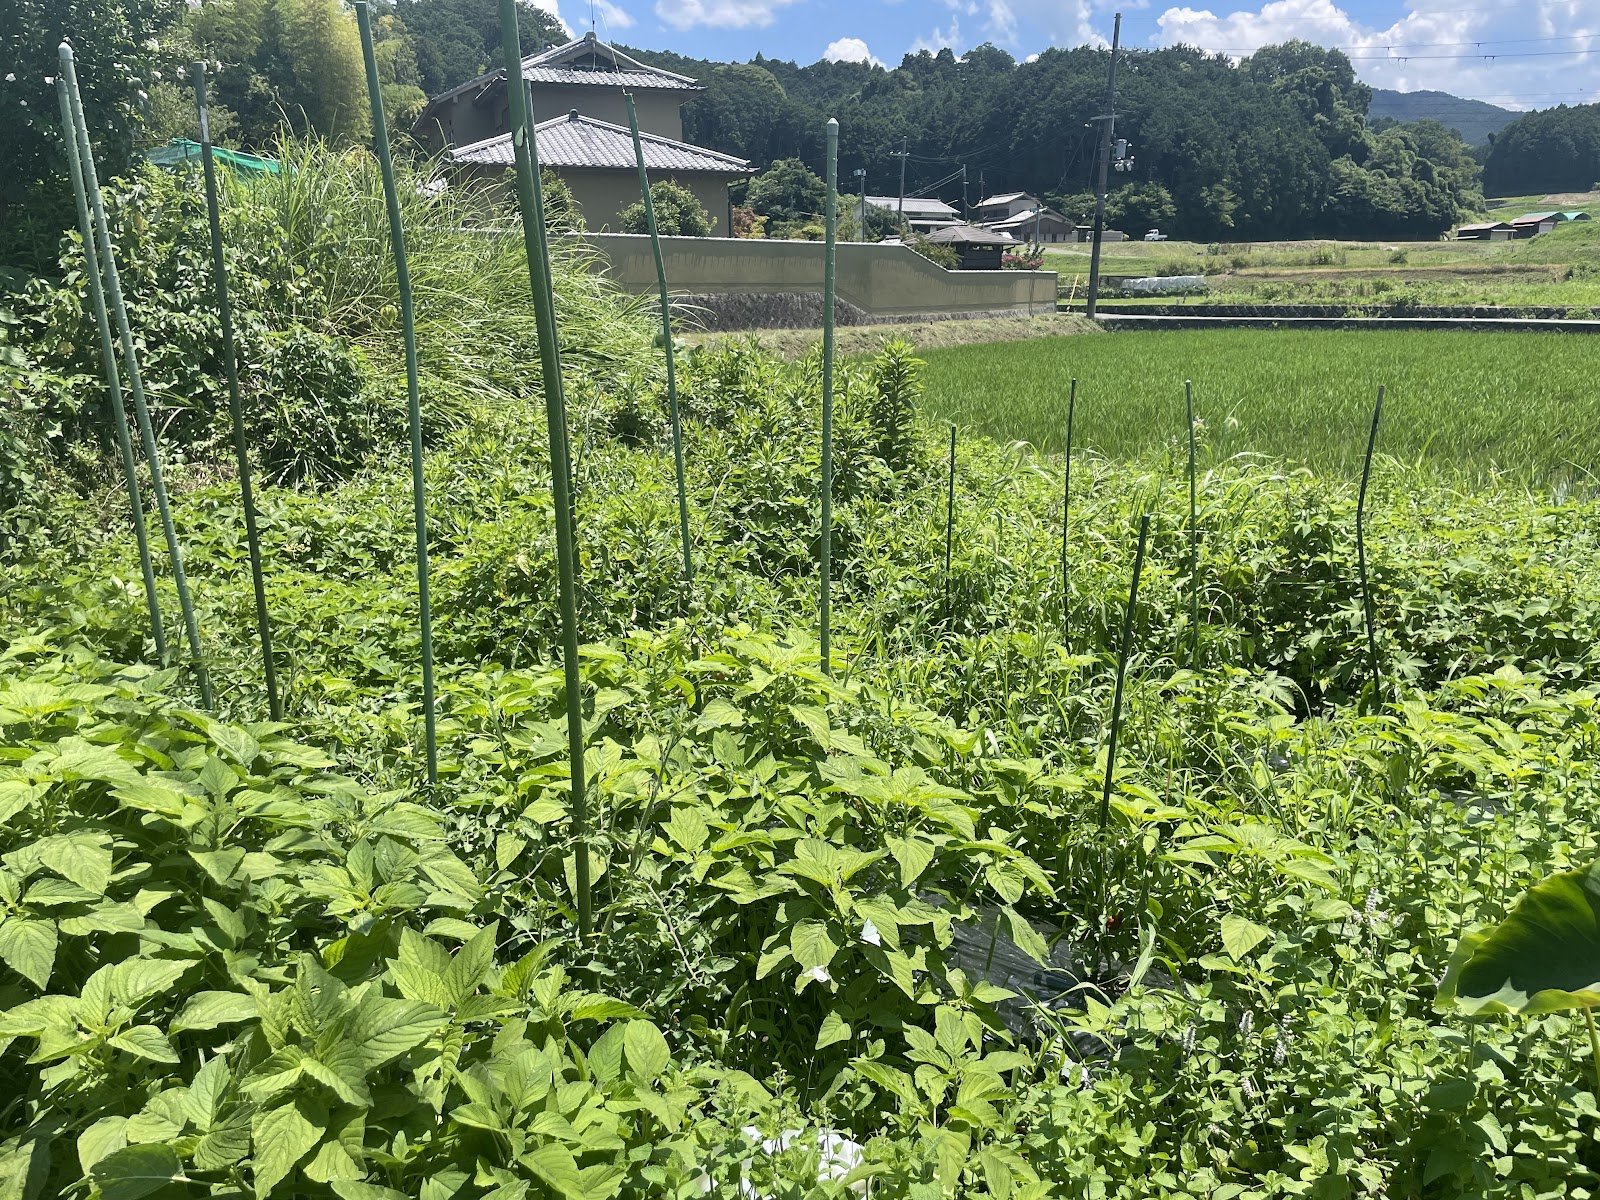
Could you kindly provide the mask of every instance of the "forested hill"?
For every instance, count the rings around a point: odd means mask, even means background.
[[[1436,120],[1457,132],[1471,146],[1486,144],[1490,137],[1517,119],[1518,113],[1481,101],[1456,96],[1445,92],[1426,90],[1410,92],[1374,89],[1368,115],[1373,122],[1386,118],[1402,123],[1426,119]]]
[[[1461,138],[1433,121],[1375,129],[1368,119],[1372,95],[1342,53],[1297,42],[1265,48],[1239,63],[1189,48],[1126,52],[1119,69],[1117,134],[1130,140],[1135,170],[1112,180],[1121,187],[1116,207],[1127,227],[1157,225],[1178,235],[1204,240],[1309,236],[1434,237],[1477,203],[1477,168]],[[1052,49],[1025,63],[987,44],[958,58],[948,50],[907,55],[893,70],[861,63],[823,62],[808,66],[758,56],[748,63],[723,64],[641,49],[629,53],[699,79],[705,90],[685,109],[686,135],[701,144],[749,158],[759,167],[792,155],[821,170],[825,120],[836,115],[841,124],[839,177],[848,184],[856,168],[866,168],[868,191],[887,194],[898,190],[900,161],[893,153],[905,146],[908,189],[959,202],[964,197],[1024,190],[1052,197],[1071,217],[1082,213],[1092,181],[1096,134],[1090,122],[1103,111],[1108,52],[1094,48]]]

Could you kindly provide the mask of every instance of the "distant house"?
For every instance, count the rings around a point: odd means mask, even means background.
[[[1458,240],[1507,241],[1515,237],[1515,228],[1508,222],[1489,222],[1463,225],[1458,228],[1456,236]]]
[[[535,126],[535,142],[539,164],[566,183],[591,228],[614,223],[618,213],[640,199],[635,153],[630,129],[572,112]],[[720,223],[728,220],[728,184],[751,173],[746,161],[641,130],[641,144],[651,180],[670,178],[690,190]],[[505,177],[515,164],[511,134],[507,133],[449,151],[447,158],[466,177],[496,182]]]
[[[1029,193],[1018,192],[1000,194],[980,199],[973,207],[970,214],[976,222],[984,224],[1007,219],[1043,207],[1041,200]]]
[[[1510,221],[1516,238],[1528,238],[1551,231],[1562,219],[1561,214],[1555,212],[1530,213]]]
[[[997,270],[1001,268],[1004,250],[1016,243],[1009,236],[974,225],[954,225],[934,231],[927,238],[928,243],[952,246],[960,255],[959,270]]]
[[[938,229],[960,224],[961,217],[952,206],[936,198],[887,196],[867,195],[864,200],[870,206],[896,213],[903,212],[907,225],[915,232],[928,233]]]
[[[1002,220],[984,223],[986,228],[1009,235],[1017,241],[1029,243],[1072,243],[1078,240],[1075,226],[1065,217],[1051,209],[1041,207],[1036,209],[1025,210]]]
[[[614,227],[619,212],[639,198],[636,168],[627,121],[626,94],[632,93],[651,179],[672,178],[696,194],[725,234],[729,229],[728,184],[751,173],[745,161],[684,142],[681,105],[701,88],[694,79],[642,63],[590,34],[523,59],[522,72],[532,94],[540,163],[568,184],[590,228]],[[511,166],[509,101],[504,70],[495,70],[430,99],[412,132],[426,149],[444,156],[470,176],[501,177]]]

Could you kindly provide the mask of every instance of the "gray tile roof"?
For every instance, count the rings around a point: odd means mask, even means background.
[[[630,130],[570,111],[566,116],[536,125],[536,143],[540,166],[637,170]],[[746,160],[641,131],[641,140],[647,169],[654,171],[704,172],[740,176],[751,172]],[[515,162],[511,134],[505,134],[449,152],[452,163],[511,167]]]
[[[904,200],[904,210],[907,215],[946,216],[953,217],[957,215],[955,209],[939,199],[907,196]],[[885,196],[868,194],[866,198],[868,204],[881,208],[898,211],[901,199],[897,196]],[[847,198],[842,195],[841,200]]]
[[[565,44],[542,51],[523,60],[522,71],[525,79],[542,84],[589,84],[633,89],[700,90],[700,85],[692,78],[641,63],[590,34]],[[468,92],[482,92],[503,85],[505,69],[496,69],[430,98],[418,124],[419,128],[441,103]]]
[[[959,245],[1013,245],[1013,239],[1006,235],[989,229],[968,225],[958,225],[935,231],[927,236],[929,243]]]

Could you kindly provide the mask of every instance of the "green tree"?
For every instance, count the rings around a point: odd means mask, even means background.
[[[0,201],[0,261],[38,272],[53,269],[60,234],[75,221],[61,138],[59,111],[54,81],[59,72],[58,47],[64,38],[72,42],[86,119],[96,151],[98,172],[106,179],[124,172],[138,146],[143,123],[143,101],[153,84],[176,77],[182,66],[161,43],[184,9],[180,0],[0,0]]]
[[[672,180],[664,179],[652,184],[650,189],[658,233],[663,236],[710,236],[715,222],[691,190]],[[640,234],[649,232],[644,202],[638,201],[624,209],[619,216],[622,232]]]
[[[785,158],[774,163],[767,170],[750,181],[745,198],[745,204],[774,223],[790,224],[821,218],[826,203],[827,186],[824,180],[811,170],[799,158]]]
[[[1484,165],[1483,183],[1490,195],[1523,194],[1532,191],[1585,191],[1600,182],[1600,104],[1558,107],[1527,113],[1492,137]]]
[[[1177,216],[1177,207],[1169,190],[1157,181],[1125,184],[1107,196],[1107,223],[1122,229],[1131,236],[1139,236],[1148,229],[1171,225]]]
[[[272,42],[269,51],[278,96],[295,131],[315,132],[333,141],[364,141],[370,136],[371,124],[360,42],[353,16],[336,0],[271,0],[267,25]]]
[[[502,65],[500,27],[497,0],[398,0],[393,12],[414,41],[420,88],[431,98]],[[519,0],[519,33],[524,57],[568,39],[567,30],[553,14],[524,0]]]

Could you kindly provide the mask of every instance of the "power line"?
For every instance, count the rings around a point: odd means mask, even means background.
[[[1383,50],[1392,52],[1410,49],[1418,49],[1536,44],[1576,41],[1591,41],[1600,37],[1600,33],[1538,38],[1486,39],[1432,42],[1370,42],[1361,44],[1322,46],[1323,49],[1345,51],[1366,51]],[[1261,47],[1195,47],[1210,53],[1235,54],[1250,54]]]

